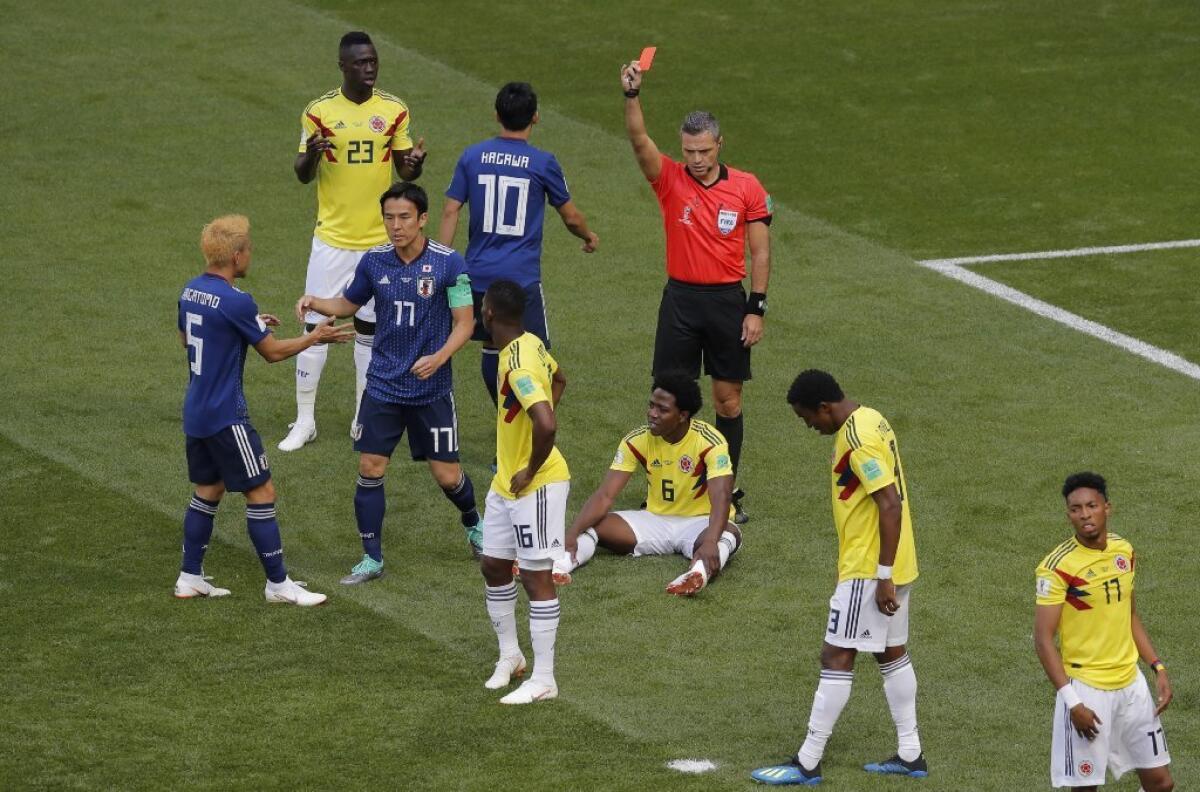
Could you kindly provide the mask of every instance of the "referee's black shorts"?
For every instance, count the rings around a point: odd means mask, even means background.
[[[664,289],[660,304],[654,351],[653,372],[682,371],[699,378],[702,359],[704,373],[716,379],[731,381],[745,381],[751,379],[750,348],[744,346],[741,339],[746,300],[745,292],[740,282],[718,285],[697,285],[670,279]]]

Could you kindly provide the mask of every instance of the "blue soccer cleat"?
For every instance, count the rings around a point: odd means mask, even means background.
[[[820,783],[822,778],[819,764],[811,770],[807,770],[793,757],[789,763],[759,768],[751,772],[751,778],[758,782],[770,785],[801,785],[814,786]]]
[[[923,753],[914,760],[910,762],[903,760],[897,755],[880,762],[865,765],[863,769],[870,773],[894,775],[901,775],[918,778],[928,777],[929,772]]]

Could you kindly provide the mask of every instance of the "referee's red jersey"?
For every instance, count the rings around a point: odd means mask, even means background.
[[[666,236],[667,275],[672,279],[695,284],[723,284],[741,281],[745,276],[745,227],[748,222],[771,222],[771,200],[756,177],[749,173],[720,165],[719,179],[707,188],[691,175],[684,164],[662,155],[660,175],[651,184],[660,205]]]

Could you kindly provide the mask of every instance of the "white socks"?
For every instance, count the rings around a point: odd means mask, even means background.
[[[569,557],[564,558],[564,563],[568,566],[568,571],[572,571],[582,566],[592,559],[595,553],[597,545],[597,536],[594,529],[590,528],[579,534],[577,541],[577,550],[575,556],[576,562],[572,563]]]
[[[485,597],[488,614],[498,639],[500,657],[511,657],[520,654],[516,631],[515,610],[517,595],[517,587],[514,581],[506,585],[498,587],[485,586]]]
[[[820,762],[835,725],[850,696],[853,678],[853,671],[838,671],[827,669],[821,669],[819,685],[814,695],[806,739],[796,755],[800,762],[806,769],[812,770]]]
[[[723,569],[729,559],[737,550],[740,544],[738,537],[728,531],[723,531],[718,541],[719,560],[720,564],[719,569]]]
[[[534,658],[534,665],[530,681],[550,685],[555,684],[554,675],[554,653],[556,638],[560,617],[560,601],[556,598],[551,600],[539,601],[530,601],[530,629]]]
[[[883,684],[885,694],[897,732],[898,746],[898,755],[905,761],[913,761],[921,755],[921,746],[917,727],[916,706],[917,682],[909,655],[905,654],[900,659],[879,666],[884,679]]]
[[[354,423],[358,424],[358,411],[362,396],[366,386],[368,368],[371,360],[374,336],[357,333],[355,337],[354,352],[354,359],[356,376],[355,416]]]
[[[315,405],[317,389],[328,354],[328,347],[324,344],[317,344],[299,353],[296,357],[296,384],[297,422],[315,422]]]

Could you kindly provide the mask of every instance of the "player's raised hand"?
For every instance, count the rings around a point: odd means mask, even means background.
[[[510,483],[510,490],[515,497],[519,497],[522,491],[528,487],[533,478],[533,474],[529,470],[527,466],[517,471],[512,477]]]
[[[326,344],[333,343],[345,343],[355,338],[356,333],[353,323],[348,322],[341,325],[333,325],[334,317],[329,317],[316,324],[310,333],[315,335],[317,342]]]
[[[413,148],[404,156],[404,164],[411,168],[415,169],[421,167],[427,155],[427,152],[424,147],[424,138],[420,137],[417,141]]]
[[[272,314],[267,314],[259,314],[258,318],[263,322],[263,324],[269,327],[277,327],[281,324],[279,318]]]
[[[762,316],[748,313],[744,316],[741,337],[744,347],[748,348],[753,346],[761,340],[764,334],[764,324]]]
[[[599,240],[598,235],[593,232],[588,232],[588,239],[583,244],[581,250],[586,253],[593,253],[598,248]]]
[[[1160,668],[1156,677],[1156,684],[1158,705],[1155,712],[1156,717],[1164,711],[1171,701],[1173,696],[1171,686],[1165,668]]]
[[[425,380],[432,376],[443,364],[436,354],[433,354],[420,357],[411,368],[410,372],[416,375],[418,379]]]
[[[879,611],[890,617],[895,614],[899,606],[896,596],[895,586],[894,581],[890,579],[876,581],[875,601]]]
[[[322,136],[319,130],[313,132],[306,140],[306,153],[310,155],[318,154],[333,148],[333,143],[329,139]]]
[[[635,60],[623,66],[621,72],[622,89],[626,91],[640,90],[642,82],[642,71],[639,62]]]
[[[1074,706],[1070,711],[1072,724],[1079,735],[1090,741],[1099,735],[1099,726],[1103,722],[1094,712],[1081,703]]]

